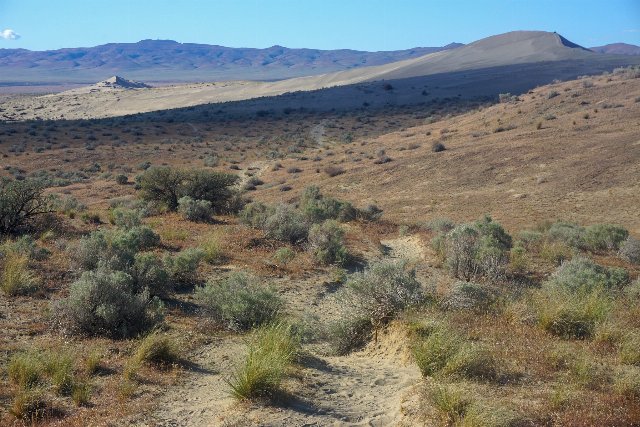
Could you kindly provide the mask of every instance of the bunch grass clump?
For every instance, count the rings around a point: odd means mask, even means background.
[[[141,364],[145,362],[151,363],[157,365],[170,365],[180,361],[180,353],[177,343],[170,337],[156,331],[147,335],[140,343],[133,357],[133,362],[137,364]]]
[[[239,400],[245,400],[259,398],[274,399],[281,390],[282,382],[296,359],[300,348],[300,338],[292,324],[277,322],[258,328],[251,336],[246,357],[235,369],[231,376],[227,381],[232,396]]]
[[[7,252],[0,260],[0,264],[2,271],[0,274],[0,287],[4,293],[11,296],[28,294],[37,290],[40,286],[40,282],[36,276],[29,270],[29,260],[28,256],[15,252]]]

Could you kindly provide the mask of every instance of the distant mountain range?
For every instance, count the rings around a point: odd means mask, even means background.
[[[457,42],[441,47],[418,47],[406,50],[371,52],[344,49],[340,50],[297,49],[275,46],[263,49],[245,48],[233,48],[214,45],[184,43],[168,40],[143,40],[136,43],[114,43],[86,48],[70,48],[47,51],[33,51],[22,49],[0,49],[0,83],[93,83],[115,74],[149,82],[173,81],[171,82],[238,80],[274,80],[333,72],[375,65],[380,65],[423,56],[427,54],[463,46]]]
[[[589,48],[591,50],[599,53],[610,54],[635,55],[640,55],[640,46],[630,44],[622,43],[614,43],[613,44],[609,44],[602,46]]]

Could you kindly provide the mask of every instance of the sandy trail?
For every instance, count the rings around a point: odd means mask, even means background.
[[[410,421],[405,419],[403,406],[412,399],[414,389],[420,378],[419,371],[411,359],[404,328],[398,324],[392,324],[364,349],[346,356],[326,356],[323,350],[313,345],[305,346],[302,359],[292,378],[287,381],[286,388],[290,394],[282,403],[271,406],[237,403],[229,395],[225,379],[246,350],[243,337],[233,336],[218,339],[200,349],[189,358],[199,368],[186,371],[182,383],[170,389],[161,397],[154,413],[149,415],[140,425],[181,427],[192,426],[370,426],[411,425]],[[313,282],[297,281],[295,285],[286,282],[280,283],[291,305],[327,321],[336,313],[335,302],[332,297],[333,291],[315,277]],[[425,257],[422,241],[414,235],[381,241],[389,258],[404,258],[415,265]]]
[[[139,425],[170,426],[345,426],[383,426],[403,424],[403,405],[420,377],[418,369],[408,359],[406,350],[400,347],[394,348],[398,341],[403,341],[398,330],[392,330],[380,335],[377,343],[370,344],[365,350],[347,356],[335,357],[325,357],[312,353],[305,356],[297,373],[287,386],[292,395],[280,405],[268,406],[239,404],[229,397],[224,379],[238,356],[244,353],[241,339],[234,339],[223,346],[215,343],[202,348],[195,357],[196,365],[212,367],[188,371],[182,384],[173,388],[160,399],[156,412]]]

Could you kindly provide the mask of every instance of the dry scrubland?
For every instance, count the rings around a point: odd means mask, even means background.
[[[18,122],[0,124],[3,175],[19,178],[2,186],[3,206],[0,287],[0,425],[85,425],[445,425],[468,426],[583,425],[640,425],[640,216],[640,80],[632,70],[543,86],[517,97],[504,94],[496,105],[460,101],[347,113],[264,112],[250,118],[229,114],[195,122],[186,113],[140,121],[131,118],[62,122]],[[11,207],[50,211],[32,218],[12,215]],[[31,193],[30,203],[21,208],[19,201]]]

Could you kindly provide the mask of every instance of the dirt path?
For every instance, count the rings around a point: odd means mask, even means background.
[[[190,358],[198,368],[185,372],[183,382],[170,390],[160,398],[155,412],[139,425],[158,426],[368,426],[411,425],[410,421],[405,419],[403,407],[410,399],[421,375],[412,360],[407,346],[406,333],[402,326],[393,324],[363,350],[346,356],[325,356],[322,351],[312,346],[305,346],[305,355],[292,379],[285,386],[291,395],[279,405],[238,404],[229,396],[225,376],[231,372],[234,365],[246,351],[242,337],[233,336],[215,341],[201,348]],[[324,322],[332,317],[335,309],[330,290],[316,276],[313,282],[280,283],[285,293],[284,297],[296,306],[305,300],[308,313],[318,315]],[[424,257],[423,245],[418,237],[410,236],[382,241],[390,258],[405,258],[411,263],[419,263]]]
[[[247,405],[236,403],[227,393],[228,388],[224,381],[225,373],[229,372],[238,356],[244,353],[241,339],[234,338],[224,344],[212,343],[199,351],[194,360],[202,368],[187,372],[183,384],[173,388],[160,399],[156,412],[139,425],[170,426],[338,426],[377,426],[398,425],[403,423],[403,402],[411,395],[411,391],[420,376],[418,370],[408,359],[405,349],[398,345],[402,340],[397,330],[391,330],[380,336],[377,343],[370,344],[365,350],[348,356],[336,357],[324,357],[314,354],[307,355],[301,362],[301,367],[295,376],[287,385],[292,395],[280,406]]]

